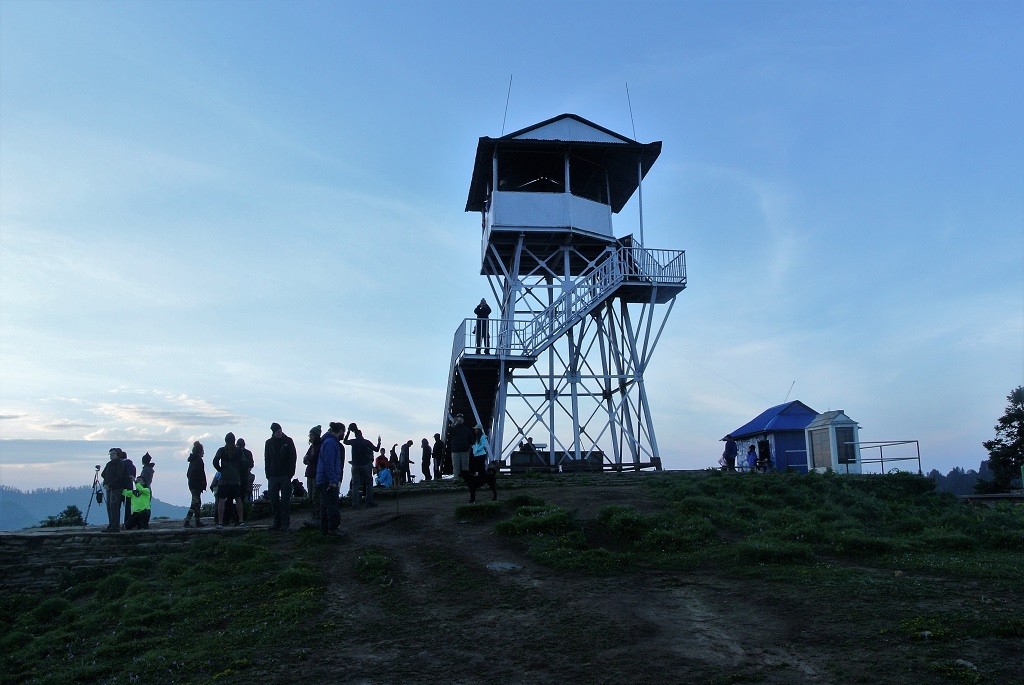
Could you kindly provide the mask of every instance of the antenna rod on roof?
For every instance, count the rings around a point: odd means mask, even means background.
[[[627,97],[627,102],[629,110],[631,121],[632,132],[635,140],[636,140],[636,134],[635,125],[633,117],[633,113],[631,105],[631,101],[628,86],[628,82],[626,82],[625,85]]]
[[[789,397],[794,386],[796,381],[794,380],[791,385],[790,389],[787,393],[785,400],[784,398],[784,403],[788,401],[788,397]]]
[[[639,243],[641,247],[645,245],[644,238],[643,209],[642,194],[642,178],[643,174],[642,167],[642,159],[643,155],[642,152],[638,158],[638,184],[637,188],[638,192],[639,222]],[[628,87],[628,82],[625,82],[628,107],[629,109],[634,140],[636,140],[636,134],[635,125]]]
[[[503,137],[505,128],[509,101],[512,83],[513,74],[510,72],[510,76],[506,101],[505,109],[503,117],[503,121],[502,125],[501,134]]]

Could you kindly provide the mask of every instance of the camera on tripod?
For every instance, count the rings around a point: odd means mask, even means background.
[[[95,466],[96,471],[96,475],[94,479],[95,496],[97,504],[103,504],[103,490],[102,486],[98,485],[99,472],[101,468],[100,464]]]

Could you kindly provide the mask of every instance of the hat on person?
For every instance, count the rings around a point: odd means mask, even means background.
[[[236,441],[236,446],[241,447],[245,447],[245,440],[242,438],[238,438],[237,443]]]
[[[148,452],[143,455],[142,459],[142,463],[144,464],[148,464],[152,462],[152,458],[150,454]]]
[[[280,424],[276,422],[273,422],[270,427],[271,430],[275,432],[283,430]]]
[[[309,435],[315,435],[319,437],[322,433],[322,429],[321,425],[316,425],[309,430]]]

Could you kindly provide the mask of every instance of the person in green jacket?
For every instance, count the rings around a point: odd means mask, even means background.
[[[131,502],[131,514],[124,527],[128,530],[139,528],[148,529],[151,513],[151,489],[146,486],[142,476],[138,476],[135,482],[133,490],[123,490],[123,496]]]

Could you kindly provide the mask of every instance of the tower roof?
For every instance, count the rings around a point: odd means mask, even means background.
[[[662,142],[641,143],[591,122],[575,114],[566,113],[497,138],[483,137],[479,139],[467,202],[466,211],[484,211],[488,189],[492,176],[492,159],[498,150],[507,149],[560,152],[568,151],[572,155],[607,169],[612,211],[618,213],[638,188],[638,161],[641,175],[645,176],[661,152]]]

